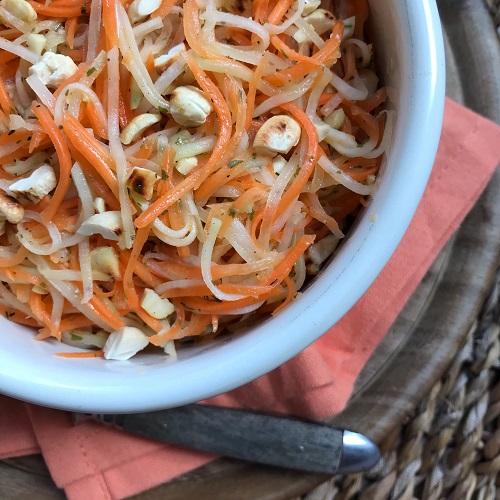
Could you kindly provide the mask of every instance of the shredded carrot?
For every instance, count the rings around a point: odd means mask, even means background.
[[[289,46],[277,35],[273,35],[271,38],[271,42],[273,46],[285,56],[289,59],[293,61],[302,62],[308,63],[314,66],[318,66],[322,64],[312,57],[308,56],[304,56],[300,54],[294,50]]]
[[[116,178],[111,166],[113,161],[110,155],[80,123],[71,115],[65,115],[63,119],[63,128],[66,135],[76,149],[84,155],[94,167],[104,180],[114,194],[118,197],[118,187]]]
[[[102,19],[104,30],[106,34],[107,39],[109,48],[118,45],[118,30],[116,17],[115,0],[103,0],[103,8]]]
[[[255,99],[258,85],[261,79],[267,64],[268,58],[267,54],[265,54],[260,61],[255,70],[249,83],[249,89],[247,95],[247,109],[245,123],[245,129],[249,129],[252,119],[255,103]]]
[[[13,267],[17,265],[22,263],[28,255],[29,253],[28,249],[22,246],[20,246],[16,254],[10,258],[6,258],[0,259],[0,267],[6,268],[7,267]]]
[[[325,92],[323,93],[322,93],[318,102],[319,105],[322,106],[328,102],[334,95],[334,94],[329,92]]]
[[[132,276],[135,269],[135,263],[150,233],[152,224],[139,229],[136,233],[133,246],[127,264],[123,278],[123,286],[125,295],[130,308],[130,309],[135,310],[139,308],[139,298],[137,294],[132,280]]]
[[[53,143],[59,160],[60,169],[59,174],[59,180],[49,207],[46,208],[42,214],[45,221],[50,221],[57,211],[67,192],[71,182],[70,176],[72,165],[70,153],[66,144],[64,137],[52,118],[49,111],[44,106],[36,104],[32,106],[32,110],[47,134]]]
[[[47,135],[43,132],[39,131],[34,131],[32,135],[32,138],[30,142],[29,148],[29,152],[30,154],[34,152],[40,145],[42,141],[46,136]]]
[[[276,308],[272,311],[273,316],[277,314],[290,304],[293,300],[294,297],[296,293],[295,285],[292,279],[287,276],[288,277],[285,277],[283,281],[284,281],[287,287],[287,295],[285,299],[282,303],[281,305]]]
[[[299,194],[307,182],[314,168],[318,152],[318,138],[316,129],[306,114],[295,105],[290,103],[281,104],[282,109],[289,111],[302,125],[307,134],[308,140],[308,147],[305,162],[301,167],[297,176],[288,190],[284,194],[279,203],[276,215],[280,215],[286,208]]]
[[[79,161],[80,165],[93,189],[97,197],[103,198],[107,206],[112,210],[119,210],[120,206],[116,196],[114,196],[109,187],[98,173],[94,169],[92,165],[87,161],[85,157],[80,154],[75,150],[72,151],[74,157]]]
[[[154,331],[158,333],[163,329],[164,329],[164,325],[159,321],[148,314],[143,310],[137,307],[136,312],[137,316],[148,326]]]
[[[234,301],[216,302],[212,300],[208,300],[202,297],[187,298],[183,299],[183,304],[190,310],[204,314],[226,314],[239,309],[253,305],[257,303],[262,302],[280,294],[281,290],[277,287],[271,291],[256,298],[254,297],[247,298]]]
[[[6,115],[10,115],[11,112],[16,109],[13,102],[8,93],[3,80],[4,79],[0,78],[0,105],[2,110]]]
[[[60,326],[61,331],[67,331],[80,328],[91,326],[93,325],[93,321],[84,316],[80,315],[73,315],[66,318],[62,319]]]
[[[338,21],[335,25],[331,36],[324,46],[319,49],[311,58],[311,62],[301,62],[287,69],[279,71],[264,78],[273,85],[279,86],[293,81],[300,77],[305,75],[322,65],[326,64],[330,64],[340,57],[340,45],[344,27],[342,21]]]
[[[164,19],[170,12],[175,4],[176,4],[177,0],[162,0],[161,4],[160,5],[157,10],[152,13],[151,16],[152,18],[157,17],[161,18],[159,19]]]
[[[358,106],[368,112],[372,111],[377,107],[384,103],[387,98],[387,88],[383,87],[370,96],[364,101],[358,101]]]
[[[18,58],[19,57],[15,54],[10,53],[5,51],[4,53],[0,54],[0,64],[8,63],[9,62],[14,60]],[[14,65],[13,64],[8,67],[12,69],[12,67],[15,74],[16,69]],[[9,74],[10,75],[5,74],[5,71],[2,71],[2,77],[12,76]]]
[[[97,350],[95,351],[73,352],[62,352],[56,353],[56,356],[60,357],[69,358],[81,359],[88,358],[103,358],[104,356],[104,351],[102,350]]]
[[[86,107],[85,109],[92,128],[97,135],[103,139],[108,140],[108,133],[107,129],[103,123],[99,119],[96,110],[92,103],[87,103]]]
[[[315,236],[311,235],[307,235],[301,237],[289,251],[286,256],[267,277],[263,280],[263,284],[268,285],[272,284],[275,281],[281,282],[290,272],[293,266],[299,258],[315,240]]]
[[[85,1],[77,0],[71,3],[60,2],[54,1],[47,5],[36,2],[32,0],[28,0],[28,2],[34,9],[37,13],[48,17],[65,18],[74,18],[87,13],[87,8],[90,4],[90,1],[86,0]]]
[[[263,23],[266,19],[268,15],[268,0],[255,0],[252,2],[253,10],[253,19],[259,23]]]
[[[276,5],[270,14],[269,13],[268,19],[269,23],[273,24],[277,24],[277,22],[281,20],[292,4],[294,0],[281,0],[276,3]]]
[[[74,43],[74,39],[78,21],[78,17],[72,17],[67,20],[65,24],[66,38],[68,45],[71,49],[73,49]]]
[[[165,332],[161,333],[157,333],[157,334],[150,337],[149,338],[150,343],[156,346],[159,346],[170,340],[174,339],[179,338],[178,336],[181,330],[180,326],[177,323]]]
[[[100,300],[93,296],[89,302],[88,301],[88,306],[105,322],[112,328],[116,330],[120,328],[125,325],[124,321],[120,317],[116,316],[113,312],[106,308],[106,307]]]

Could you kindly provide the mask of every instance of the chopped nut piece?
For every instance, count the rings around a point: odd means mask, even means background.
[[[41,55],[46,45],[46,39],[43,35],[39,34],[32,33],[32,34],[27,35],[26,44],[29,49],[39,55]]]
[[[99,271],[110,276],[112,278],[117,279],[121,278],[118,256],[113,247],[99,247],[90,251],[90,258],[92,269],[95,271]]]
[[[37,18],[37,13],[29,3],[25,0],[3,0],[0,4],[3,7],[12,14],[17,17],[23,21],[30,23],[34,22]]]
[[[32,172],[30,176],[25,178],[20,179],[10,186],[11,191],[20,195],[35,204],[40,201],[56,187],[57,181],[54,171],[50,165],[44,164]]]
[[[109,211],[97,214],[96,214],[87,219],[80,227],[77,232],[81,234],[89,236],[93,234],[100,234],[105,238],[114,241],[118,241],[120,236],[123,232],[123,228],[121,216],[121,212],[117,211]]]
[[[146,347],[149,343],[148,337],[139,329],[135,327],[125,326],[110,334],[103,348],[105,359],[122,360],[128,360],[138,352]]]
[[[142,196],[147,200],[151,200],[153,194],[154,186],[158,178],[155,173],[150,170],[144,168],[138,167],[134,167],[127,181],[127,187],[131,190],[137,193]]]
[[[161,4],[161,0],[134,0],[130,5],[128,9],[128,13],[130,20],[134,23],[139,22],[159,8]]]
[[[335,23],[336,19],[334,15],[330,12],[324,9],[318,9],[303,18],[314,30],[318,35],[322,35],[332,29]],[[293,37],[298,43],[302,43],[307,39],[307,35],[304,31],[299,29],[294,35]]]
[[[167,299],[161,298],[154,290],[146,288],[141,302],[141,307],[150,315],[155,318],[160,320],[164,319],[175,311],[173,304]]]
[[[176,88],[172,93],[170,101],[170,112],[175,121],[179,124],[188,127],[196,127],[202,125],[206,120],[208,116],[213,110],[212,104],[202,91],[195,87],[191,86],[182,86]]]
[[[57,88],[77,71],[78,68],[71,58],[68,56],[51,52],[45,52],[43,55],[41,60],[29,68],[29,74],[38,76],[47,87]]]
[[[191,157],[189,158],[184,158],[179,160],[176,166],[176,168],[181,174],[186,175],[194,168],[198,165],[198,159],[195,157]]]
[[[146,129],[153,125],[157,123],[161,120],[161,115],[157,114],[148,113],[144,113],[135,117],[125,126],[120,135],[120,139],[123,144],[127,145],[139,138]]]
[[[301,128],[297,121],[288,115],[277,115],[268,119],[261,127],[256,134],[253,145],[259,152],[266,153],[288,153],[292,147],[298,144],[301,136]]]
[[[330,255],[332,255],[339,242],[338,238],[331,234],[328,235],[328,236],[310,246],[306,252],[306,260],[307,264],[306,269],[309,274],[314,275],[318,273],[321,265]]]
[[[324,119],[324,122],[328,124],[331,127],[338,130],[342,127],[345,117],[345,113],[342,109],[338,109],[334,111]]]
[[[181,53],[186,51],[186,46],[185,48],[184,42],[173,47],[165,54],[159,56],[154,59],[154,66],[158,71],[162,72],[176,60],[177,60]]]
[[[23,219],[24,215],[24,208],[18,200],[2,191],[0,191],[0,218],[9,222],[13,224],[17,224]]]

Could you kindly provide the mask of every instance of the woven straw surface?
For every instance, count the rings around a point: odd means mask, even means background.
[[[436,383],[428,396],[417,408],[413,417],[403,428],[399,429],[386,439],[382,445],[383,458],[377,466],[368,473],[335,478],[321,485],[302,498],[306,500],[360,499],[364,500],[425,498],[458,500],[473,498],[486,500],[500,498],[500,375],[500,272],[482,313],[473,326],[466,342],[443,379]]]

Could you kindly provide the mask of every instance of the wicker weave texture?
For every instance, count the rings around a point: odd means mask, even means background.
[[[442,380],[435,385],[428,396],[420,405],[412,419],[401,429],[397,429],[382,445],[383,458],[377,466],[368,473],[339,477],[321,485],[306,495],[301,500],[338,500],[342,499],[377,500],[435,499],[466,500],[472,498],[486,500],[500,498],[500,368],[500,271],[495,285],[481,315],[472,328],[466,343]]]

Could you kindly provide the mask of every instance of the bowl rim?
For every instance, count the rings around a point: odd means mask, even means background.
[[[97,412],[137,412],[177,406],[212,397],[243,385],[272,370],[293,357],[318,338],[345,315],[369,287],[383,268],[401,240],[413,216],[426,186],[437,150],[444,111],[445,89],[445,71],[443,38],[435,0],[412,1],[406,0],[397,7],[406,10],[410,33],[409,68],[427,68],[411,75],[407,96],[411,117],[407,117],[405,124],[412,133],[412,144],[403,144],[396,156],[401,161],[420,165],[420,171],[411,173],[407,190],[384,189],[383,182],[369,210],[379,210],[376,223],[366,214],[351,238],[335,257],[334,264],[290,307],[268,322],[253,328],[251,335],[243,335],[214,349],[178,363],[166,363],[156,369],[140,366],[134,370],[141,376],[123,378],[124,372],[130,375],[130,362],[118,363],[105,380],[99,380],[99,374],[91,372],[101,360],[87,360],[85,369],[90,371],[84,381],[64,379],[72,370],[71,362],[54,366],[54,373],[49,377],[46,373],[47,367],[39,366],[18,370],[18,360],[11,357],[6,349],[0,350],[0,392],[30,402],[62,409]],[[182,384],[169,384],[164,390],[158,387],[158,373],[168,365],[168,379],[182,378]],[[396,228],[390,216],[390,205],[399,207],[401,215]],[[377,247],[376,256],[371,255],[371,267],[355,266],[356,261],[362,263],[368,253],[373,253],[373,246]],[[336,298],[336,307],[332,308],[331,295],[339,290],[348,290]],[[376,202],[386,195],[392,203]],[[330,315],[316,314],[326,309],[331,311]],[[302,332],[294,337],[293,332]]]

